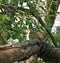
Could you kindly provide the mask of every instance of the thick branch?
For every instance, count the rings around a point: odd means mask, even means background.
[[[15,47],[0,47],[0,63],[10,63],[20,60],[24,60],[28,58],[32,55],[37,54],[40,48],[39,45],[36,45],[40,42],[36,42],[35,39],[33,41],[32,39],[30,43],[27,42],[20,45],[22,46],[18,47],[19,46]]]
[[[35,54],[37,54],[39,58],[40,56],[43,60],[51,63],[51,62],[56,63],[60,63],[60,49],[56,48],[55,48],[51,46],[45,42],[39,40],[35,38],[36,39],[34,39],[27,41],[24,42],[18,47],[19,46],[15,47],[0,47],[0,63],[11,63],[19,60],[22,61],[20,60],[25,60],[29,58],[31,56]]]

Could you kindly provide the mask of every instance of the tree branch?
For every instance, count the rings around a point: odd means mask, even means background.
[[[33,41],[32,39],[30,43],[27,42],[27,41],[19,46],[20,47],[16,46],[18,47],[0,47],[0,63],[10,63],[20,60],[20,61],[24,60],[28,58],[32,55],[37,54],[40,48],[39,45],[36,45],[40,42],[36,42],[35,39]]]
[[[30,56],[37,54],[38,56],[39,57],[43,59],[43,60],[51,63],[51,62],[56,63],[60,63],[60,47],[59,49],[51,46],[47,43],[43,41],[41,41],[38,39],[34,38],[34,39],[27,41],[26,41],[22,43],[21,44],[20,46],[12,47],[0,47],[0,63],[11,63],[16,61],[20,61],[28,59]]]

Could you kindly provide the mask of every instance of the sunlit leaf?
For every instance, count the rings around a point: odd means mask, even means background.
[[[5,16],[4,14],[4,18],[9,21],[10,19],[10,17],[6,14]]]
[[[1,15],[0,13],[0,19],[4,18],[3,17],[2,13]]]

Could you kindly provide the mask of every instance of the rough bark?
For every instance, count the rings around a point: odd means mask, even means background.
[[[29,42],[28,44],[29,40],[27,43],[27,41],[18,47],[19,46],[13,47],[3,47],[5,46],[0,47],[0,63],[10,63],[21,60],[24,60],[28,58],[32,55],[37,54],[40,48],[39,45],[36,45],[39,43],[34,40],[31,40],[30,44]]]
[[[26,41],[23,43],[18,47],[19,46],[13,47],[0,47],[0,63],[11,63],[16,61],[20,61],[28,59],[29,57],[36,54],[37,56],[41,58],[45,61],[49,62],[50,63],[60,63],[60,48],[56,48],[51,46],[45,42],[43,41],[39,41],[41,40],[34,38],[36,39],[34,39],[27,41]]]

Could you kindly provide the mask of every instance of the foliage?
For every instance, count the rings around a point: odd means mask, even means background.
[[[50,17],[54,17],[56,15],[54,14],[53,14],[49,15],[51,14],[48,15],[49,12],[54,12],[52,11],[54,10],[49,7],[48,9],[44,1],[40,0],[0,0],[0,30],[2,33],[2,29],[5,33],[4,34],[6,35],[5,38],[7,40],[10,38],[17,39],[15,38],[19,39],[19,42],[21,42],[21,41],[26,39],[26,36],[27,32],[26,31],[29,27],[29,29],[32,28],[32,29],[35,28],[37,30],[41,30],[45,33],[47,33],[44,27],[40,24],[39,23],[35,17],[31,15],[30,11],[35,13],[36,16],[38,12],[38,14],[43,14],[45,18],[44,19],[46,24],[47,24],[46,28],[50,30],[51,30],[51,26],[52,26],[49,21],[51,21],[49,19]],[[47,38],[47,41],[48,43],[52,41],[51,40],[49,36],[47,35],[49,38]],[[57,38],[57,33],[55,39],[58,39],[56,40],[60,41],[60,39]],[[53,0],[54,4],[56,4],[55,0],[54,2]],[[34,10],[35,8],[36,10],[37,11]],[[1,37],[0,39],[1,41]],[[59,38],[59,35],[58,36]]]
[[[60,46],[60,32],[56,32],[54,33],[53,31],[54,38],[55,36],[55,40],[57,43],[59,48]]]
[[[24,2],[28,4],[26,6],[28,6],[32,4],[32,6],[35,6],[36,7],[35,5],[39,3],[40,5],[39,0],[34,1],[34,0],[32,1],[32,3],[30,3],[30,1],[28,0],[28,1],[25,1],[25,0],[18,0],[16,1],[16,0],[9,1],[9,0],[2,0],[0,1],[0,5],[3,5],[1,6],[2,7],[1,12],[3,12],[3,14],[0,14],[0,25],[7,34],[7,39],[8,39],[11,37],[14,39],[18,38],[20,41],[26,38],[25,37],[26,37],[26,30],[27,30],[27,28],[33,28],[33,27],[36,28],[36,29],[39,30],[37,29],[37,26],[38,28],[40,27],[38,26],[37,21],[34,17],[29,14],[29,11],[23,11],[23,10],[19,10],[14,8],[15,8],[19,7],[20,5],[23,5]],[[4,6],[6,7],[6,9],[4,9]],[[32,12],[34,12],[32,7]],[[16,7],[13,7],[13,6],[16,6]],[[37,12],[35,11],[35,13]],[[9,8],[7,9],[7,8]],[[19,6],[18,6],[19,5]],[[11,8],[10,7],[11,7]],[[29,15],[28,14],[29,14]],[[33,17],[33,18],[32,18]]]

